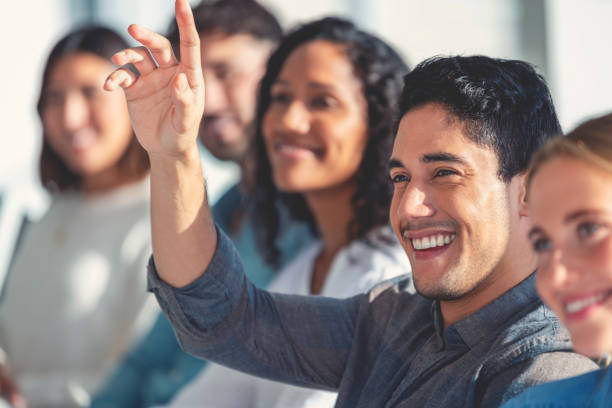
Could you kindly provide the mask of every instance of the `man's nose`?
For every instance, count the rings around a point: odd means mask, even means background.
[[[397,210],[402,219],[407,217],[411,218],[428,217],[434,215],[435,211],[428,201],[428,196],[425,189],[413,184],[407,185],[401,194],[400,201]]]
[[[228,101],[225,84],[213,74],[204,75],[205,85],[205,98],[204,115],[213,115],[227,109]]]

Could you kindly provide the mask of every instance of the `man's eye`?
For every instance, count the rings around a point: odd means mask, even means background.
[[[543,238],[539,238],[541,239],[537,239],[532,243],[532,247],[535,253],[540,254],[549,250],[552,249],[552,244],[550,240]]]
[[[222,81],[228,79],[230,76],[231,78],[231,72],[228,68],[224,67],[223,68],[219,68],[215,70],[215,75],[217,78],[217,79]]]
[[[400,183],[407,181],[408,181],[408,177],[404,175],[396,175],[394,176],[390,176],[390,181],[395,184]]]
[[[435,174],[436,177],[445,177],[451,175],[456,175],[457,173],[457,172],[452,170],[446,169],[439,169]]]

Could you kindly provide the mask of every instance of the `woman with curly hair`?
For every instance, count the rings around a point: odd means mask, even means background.
[[[366,291],[378,282],[410,271],[408,260],[388,225],[388,209],[392,192],[386,165],[392,147],[394,111],[407,67],[393,49],[379,39],[358,29],[350,22],[336,18],[326,18],[300,27],[286,36],[269,60],[259,93],[252,175],[246,186],[255,203],[254,209],[259,245],[271,262],[276,261],[279,253],[276,247],[282,208],[286,208],[291,219],[308,222],[317,239],[280,272],[268,289],[274,292],[335,297],[348,297]],[[300,388],[250,377],[220,366],[211,366],[173,401],[173,406],[256,407],[279,407],[334,406],[335,393]]]

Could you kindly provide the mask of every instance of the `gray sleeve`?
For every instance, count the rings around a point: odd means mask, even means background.
[[[480,403],[475,405],[483,408],[498,407],[503,403],[519,394],[527,389],[536,385],[580,375],[599,368],[593,361],[586,357],[573,352],[559,351],[540,354],[536,357],[511,366],[493,378],[487,386]]]
[[[218,229],[218,244],[211,263],[206,271],[198,280],[183,288],[174,288],[168,285],[157,276],[153,259],[149,265],[149,289],[154,293],[173,326],[181,345],[186,351],[198,356],[250,374],[291,384],[332,390],[338,387],[352,346],[354,331],[361,304],[368,304],[365,295],[343,300],[314,296],[281,295],[267,292],[257,288],[245,277],[239,256],[229,238]]]

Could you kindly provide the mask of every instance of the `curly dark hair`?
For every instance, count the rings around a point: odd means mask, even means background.
[[[321,40],[345,46],[345,53],[353,67],[355,76],[362,83],[362,91],[367,102],[368,142],[355,177],[357,189],[352,198],[353,218],[349,225],[348,235],[351,240],[361,237],[374,227],[388,223],[388,209],[392,192],[387,173],[387,164],[393,144],[393,129],[397,104],[402,89],[402,79],[409,69],[397,52],[379,38],[360,30],[353,23],[340,18],[328,17],[301,26],[288,34],[281,42],[268,61],[267,70],[261,82],[255,124],[254,147],[252,151],[252,178],[245,183],[253,201],[254,218],[259,244],[266,260],[274,264],[280,255],[276,244],[282,212],[286,208],[291,219],[307,222],[314,234],[318,235],[313,215],[301,194],[280,192],[275,186],[262,132],[262,120],[270,104],[270,91],[287,59],[296,48],[312,41]]]
[[[444,57],[436,56],[421,62],[405,77],[404,88],[400,101],[400,116],[413,109],[429,103],[439,103],[463,123],[468,137],[477,144],[491,147],[496,154],[499,161],[499,177],[507,183],[516,175],[526,171],[532,154],[549,139],[561,135],[561,128],[555,110],[550,92],[544,79],[530,64],[517,60],[496,59],[484,56],[454,56]]]

